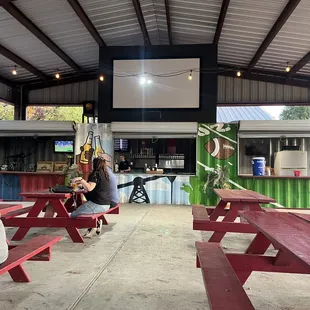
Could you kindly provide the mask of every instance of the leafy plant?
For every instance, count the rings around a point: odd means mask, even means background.
[[[66,178],[71,179],[78,177],[82,177],[83,175],[83,174],[79,166],[79,165],[74,164],[69,167],[68,167],[63,171],[66,176]]]
[[[214,188],[221,188],[225,189],[230,188],[229,181],[230,172],[228,167],[226,166],[218,166],[218,167],[213,170],[214,171],[209,171],[206,175],[204,179],[203,192],[208,194],[212,193]]]

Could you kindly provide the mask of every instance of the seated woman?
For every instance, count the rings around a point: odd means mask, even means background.
[[[108,168],[104,159],[100,158],[95,158],[93,161],[93,170],[88,178],[88,181],[87,181],[80,177],[74,179],[73,181],[80,184],[87,191],[84,195],[87,201],[70,214],[73,219],[81,215],[92,214],[99,213],[107,211],[110,207],[110,203],[111,201],[109,193],[109,177]],[[101,233],[102,224],[102,220],[99,220],[97,224],[97,229],[96,231],[98,235]],[[96,229],[88,229],[84,237],[91,237],[94,233]]]

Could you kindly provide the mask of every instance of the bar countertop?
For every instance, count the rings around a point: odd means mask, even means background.
[[[10,171],[0,170],[0,174],[4,174],[21,175],[65,175],[61,172],[33,172],[17,171]]]
[[[283,176],[273,175],[267,176],[269,175],[261,176],[256,176],[249,174],[241,174],[243,175],[238,175],[238,177],[243,178],[263,179],[310,179],[310,176],[302,176],[298,177],[292,176]]]

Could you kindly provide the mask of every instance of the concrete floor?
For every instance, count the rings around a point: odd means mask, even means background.
[[[195,254],[194,241],[205,239],[211,234],[192,230],[192,221],[191,208],[187,206],[159,205],[132,205],[122,205],[120,215],[108,215],[109,226],[105,226],[101,236],[86,240],[86,244],[73,244],[63,229],[32,229],[27,238],[43,234],[63,235],[62,241],[55,245],[52,250],[53,256],[51,262],[26,262],[24,266],[32,278],[32,282],[25,284],[12,282],[8,274],[0,276],[0,310],[22,309],[26,310],[49,309],[103,309],[107,310],[144,309],[157,310],[188,309],[192,310],[209,309],[200,269],[195,269]],[[262,273],[253,273],[244,286],[256,309],[269,310],[310,310],[310,276]],[[222,244],[228,251],[241,252],[247,247],[253,235],[228,234]],[[15,229],[7,229],[10,238]]]

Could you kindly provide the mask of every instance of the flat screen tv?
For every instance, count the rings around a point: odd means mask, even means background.
[[[74,151],[73,141],[71,140],[61,140],[63,141],[58,140],[56,141],[54,141],[54,151],[57,153],[73,153]]]

